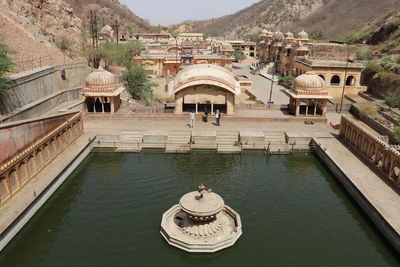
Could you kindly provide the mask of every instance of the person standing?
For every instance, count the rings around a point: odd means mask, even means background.
[[[193,109],[190,114],[190,120],[189,127],[192,128],[194,127],[195,115],[195,113]]]
[[[220,126],[220,119],[221,115],[219,109],[217,109],[215,115],[216,113],[215,117],[216,115],[216,126]]]

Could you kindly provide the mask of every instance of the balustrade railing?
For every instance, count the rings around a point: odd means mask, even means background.
[[[59,126],[45,135],[5,162],[0,167],[0,206],[6,202],[20,190],[47,165],[77,138],[83,133],[82,115],[81,113],[77,113]]]

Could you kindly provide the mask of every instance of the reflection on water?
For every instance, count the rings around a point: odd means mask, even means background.
[[[92,153],[69,178],[0,255],[0,266],[185,266],[189,265],[204,266],[399,266],[397,255],[343,191],[320,161],[311,154],[297,154],[290,156],[272,156],[246,155],[242,156],[206,154],[180,155]],[[159,233],[162,213],[176,203],[182,195],[195,189],[202,182],[220,194],[228,204],[241,214],[243,225],[243,234],[234,247],[212,254],[189,254],[168,245]]]

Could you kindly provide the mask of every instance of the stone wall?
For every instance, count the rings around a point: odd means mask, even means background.
[[[19,151],[13,154],[0,164],[0,206],[11,198],[37,174],[56,157],[77,138],[83,133],[82,112],[72,112],[67,115],[55,115],[27,121],[7,124],[0,127],[8,138],[2,141],[7,145],[11,152]],[[16,145],[11,142],[18,141]],[[0,144],[1,148],[4,145]]]
[[[85,77],[90,73],[90,68],[87,67],[85,63],[75,63],[66,65],[38,68],[33,71],[21,73],[10,77],[12,86],[0,99],[0,114],[4,116],[2,121],[14,121],[42,115],[62,103],[79,98],[79,90],[84,84]],[[61,75],[65,70],[65,79]]]
[[[67,120],[71,116],[70,112],[69,114],[58,115],[46,117],[45,119],[39,118],[33,120],[29,120],[21,121],[17,123],[8,123],[0,125],[0,147],[2,148],[2,152],[0,155],[0,164],[16,155],[19,151],[20,152],[28,146],[59,126]]]

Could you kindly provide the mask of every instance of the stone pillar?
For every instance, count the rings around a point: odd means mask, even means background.
[[[299,116],[300,108],[300,101],[299,99],[295,99],[295,116]]]
[[[309,100],[307,98],[306,107],[306,116],[308,116]]]
[[[327,108],[327,100],[322,100],[322,115],[325,116],[326,116]]]
[[[227,111],[227,115],[233,115],[235,114],[234,103],[234,96],[235,98],[234,94],[228,94],[226,97]]]
[[[182,114],[183,104],[183,95],[182,97],[180,93],[179,92],[176,96],[175,94],[175,99],[174,114]]]
[[[111,112],[111,113],[115,113],[116,109],[116,97],[110,97]]]
[[[317,102],[318,104],[317,100],[314,100],[314,116],[316,116],[317,108]]]
[[[198,114],[198,102],[196,102],[195,107],[195,114]]]

